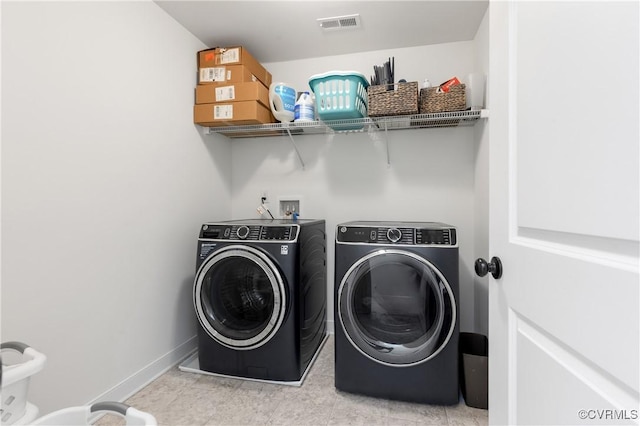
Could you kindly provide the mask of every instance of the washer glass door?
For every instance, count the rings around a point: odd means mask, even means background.
[[[456,306],[453,292],[447,281],[437,268],[427,260],[410,252],[398,250],[379,250],[359,259],[345,274],[338,291],[338,309],[339,319],[349,341],[366,356],[379,363],[396,366],[408,366],[427,361],[439,353],[449,340],[454,331],[456,322]]]
[[[223,345],[237,349],[252,349],[263,345],[273,337],[283,321],[286,303],[286,294],[283,280],[275,264],[262,251],[246,246],[229,246],[214,253],[202,263],[196,276],[194,291],[194,303],[198,320],[208,334]]]

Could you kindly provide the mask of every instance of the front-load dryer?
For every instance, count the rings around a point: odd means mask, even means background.
[[[459,398],[458,373],[458,338],[459,334],[458,295],[458,248],[456,228],[445,224],[430,222],[351,222],[337,225],[335,247],[335,385],[338,390],[383,398],[434,404],[456,404]]]
[[[321,220],[241,220],[203,224],[200,231],[197,252],[197,271],[194,284],[193,301],[198,321],[198,354],[199,370],[209,373],[262,380],[289,382],[300,381],[326,336],[326,241],[325,222]]]

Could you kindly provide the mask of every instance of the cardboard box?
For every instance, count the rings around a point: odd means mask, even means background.
[[[200,68],[199,79],[199,84],[204,85],[211,84],[252,82],[260,81],[250,70],[250,69],[243,65],[226,65],[224,66],[219,66],[208,68]]]
[[[241,47],[221,48],[216,48],[203,50],[198,52],[198,65],[199,75],[201,75],[201,69],[206,68],[214,68],[222,66],[237,65],[244,65],[254,77],[268,87],[272,81],[272,76],[245,48]]]
[[[237,102],[208,104],[198,104],[194,105],[194,123],[200,125],[212,127],[219,126],[247,125],[256,124],[267,124],[275,121],[270,109],[263,105],[257,101],[241,101]]]
[[[216,84],[198,85],[195,90],[195,104],[201,104],[227,102],[250,101],[257,101],[269,108],[269,89],[260,82],[254,82],[238,83],[230,84],[224,83]]]

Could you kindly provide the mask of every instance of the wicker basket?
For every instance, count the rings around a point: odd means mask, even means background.
[[[369,110],[368,115],[372,117],[381,116],[409,115],[418,113],[418,82],[408,82],[406,83],[401,83],[370,86],[368,88]]]
[[[433,113],[466,110],[465,84],[460,84],[451,87],[449,92],[438,93],[438,87],[427,88],[420,91],[420,113]]]

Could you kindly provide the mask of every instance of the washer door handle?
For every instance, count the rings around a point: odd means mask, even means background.
[[[478,276],[483,277],[487,275],[487,273],[491,273],[494,279],[498,279],[501,278],[503,270],[502,265],[500,258],[493,256],[488,264],[484,258],[478,258],[475,262],[475,271]]]

